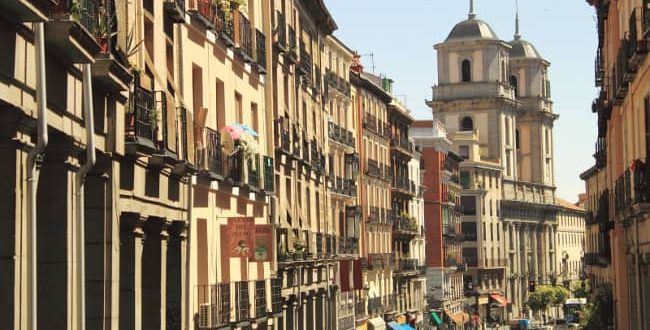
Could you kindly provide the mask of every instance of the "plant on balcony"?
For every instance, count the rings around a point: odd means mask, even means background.
[[[246,160],[251,159],[252,156],[259,154],[259,146],[252,136],[245,134],[237,141],[236,147],[243,152],[244,157]]]
[[[106,10],[104,6],[100,6],[98,9],[98,18],[96,24],[95,31],[98,41],[100,45],[100,52],[105,54],[109,52],[108,45],[108,40],[117,34],[117,32],[113,32],[113,22],[115,18],[115,14],[114,13],[109,16],[107,15]]]

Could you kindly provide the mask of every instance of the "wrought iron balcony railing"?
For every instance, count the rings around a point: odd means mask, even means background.
[[[267,192],[275,192],[274,173],[274,160],[272,157],[264,156],[263,161],[264,184],[264,190]]]
[[[276,31],[276,36],[275,43],[278,48],[282,51],[286,51],[288,46],[287,43],[287,32],[286,20],[284,14],[280,11],[276,11],[276,18],[274,31]]]
[[[264,280],[255,281],[255,318],[259,319],[267,316],[266,309],[267,309],[266,300],[266,286]]]
[[[239,47],[239,51],[246,61],[253,62],[253,43],[252,39],[253,35],[253,30],[250,23],[249,19],[245,16],[238,10],[234,12],[238,26],[235,34],[237,46]]]
[[[594,156],[594,157],[596,161],[596,165],[598,168],[602,168],[606,166],[607,160],[607,142],[605,138],[606,137],[599,137],[597,140],[595,148],[596,150]]]
[[[256,29],[256,59],[258,70],[262,73],[266,72],[267,65],[266,60],[266,37],[262,31]]]
[[[220,133],[213,129],[205,127],[200,130],[201,134],[200,138],[201,140],[201,149],[199,149],[197,154],[199,158],[198,163],[201,169],[205,170],[220,176],[225,175],[223,146],[221,144],[221,137]]]
[[[155,149],[157,143],[158,117],[159,113],[155,106],[155,93],[140,87],[138,83],[136,83],[130,96],[129,101],[129,107],[126,114],[125,127],[126,139],[133,140],[138,143],[143,143]]]
[[[242,281],[238,282],[235,282],[235,304],[234,308],[235,312],[235,321],[238,322],[245,321],[250,319],[250,308],[251,306],[249,298],[249,283],[246,281]]]

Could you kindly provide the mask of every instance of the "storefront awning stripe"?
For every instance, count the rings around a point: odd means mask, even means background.
[[[505,306],[509,303],[508,302],[506,298],[498,294],[490,294],[490,298],[497,302],[499,304]]]

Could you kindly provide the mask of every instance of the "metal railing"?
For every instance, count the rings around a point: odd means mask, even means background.
[[[266,317],[266,289],[265,280],[259,280],[255,282],[255,318],[259,318]]]
[[[261,176],[260,173],[261,172],[260,161],[259,155],[253,155],[248,159],[247,174],[248,174],[247,178],[247,182],[249,186],[257,188],[261,188],[260,181]]]
[[[277,36],[276,40],[276,44],[280,49],[285,50],[287,46],[286,20],[284,14],[280,11],[276,11],[276,16],[275,29]]]
[[[241,53],[246,57],[251,60],[253,59],[253,44],[252,37],[253,29],[251,28],[251,24],[247,17],[238,10],[234,12],[238,20],[238,30],[236,34],[237,44]]]
[[[265,71],[267,67],[266,58],[266,37],[262,31],[256,29],[256,49],[255,47],[256,55],[256,60],[258,67],[263,71]]]
[[[235,282],[235,304],[234,308],[235,312],[235,319],[237,322],[244,321],[250,319],[250,311],[249,288],[249,283],[246,281],[241,281],[239,282]]]
[[[281,117],[275,120],[276,144],[281,150],[287,153],[291,153],[291,135],[289,122],[288,118]]]
[[[198,162],[199,166],[203,169],[219,175],[224,175],[224,156],[223,147],[221,144],[221,137],[220,133],[213,129],[206,127],[200,129],[201,134],[200,138],[202,139],[201,143],[202,149],[198,150],[197,154],[199,158]]]
[[[606,167],[607,159],[607,142],[605,137],[599,137],[597,140],[595,147],[596,150],[594,154],[594,157],[596,161],[596,166],[602,169],[605,165]]]
[[[153,145],[157,142],[158,118],[158,112],[155,106],[155,101],[154,92],[149,91],[140,87],[137,81],[129,99],[129,108],[126,114],[125,128],[127,137],[139,139],[146,139]]]
[[[100,1],[96,0],[73,1],[71,0],[59,0],[54,7],[54,12],[55,16],[63,17],[67,17],[76,21],[94,36],[96,32],[99,21],[99,16],[100,12],[99,9],[101,5]]]
[[[264,190],[268,192],[272,192],[275,190],[274,183],[274,160],[273,158],[268,156],[264,156],[263,161],[264,184]]]

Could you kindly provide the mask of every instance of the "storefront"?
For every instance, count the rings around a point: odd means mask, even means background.
[[[503,324],[505,321],[506,309],[509,303],[506,298],[499,293],[495,292],[489,295],[488,313],[486,319],[489,324]]]

